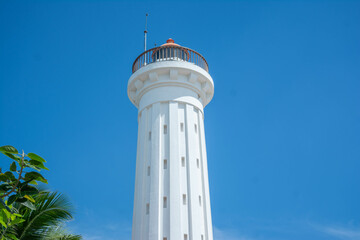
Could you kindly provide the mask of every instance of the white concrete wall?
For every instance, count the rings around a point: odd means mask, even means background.
[[[177,61],[169,61],[167,62],[153,63],[137,71],[129,80],[128,89],[129,98],[139,109],[138,119],[139,123],[135,189],[132,240],[183,240],[186,233],[188,240],[213,240],[211,216],[206,151],[205,141],[203,108],[212,98],[214,87],[210,75],[202,69],[190,63],[183,62],[179,65]],[[183,195],[186,195],[186,203],[183,202]],[[164,207],[164,196],[166,200],[166,207]],[[167,161],[166,168],[163,164]],[[184,164],[181,162],[184,157]]]

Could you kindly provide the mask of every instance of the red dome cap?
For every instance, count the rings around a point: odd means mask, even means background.
[[[162,46],[179,46],[181,45],[175,44],[173,39],[169,38],[166,42],[165,44],[161,45]]]

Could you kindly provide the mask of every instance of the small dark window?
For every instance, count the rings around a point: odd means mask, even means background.
[[[180,129],[182,133],[184,130],[184,123],[180,123]]]
[[[181,157],[181,163],[182,167],[185,167],[185,157]]]
[[[163,208],[167,208],[167,197],[163,197]]]
[[[150,166],[148,166],[147,171],[147,176],[150,176]]]
[[[164,159],[164,169],[167,169],[167,159]]]
[[[149,131],[149,140],[151,140],[151,131]]]
[[[146,213],[148,216],[149,212],[149,203],[147,203],[146,206]]]
[[[186,194],[183,194],[183,205],[186,205]]]
[[[164,125],[164,134],[167,134],[168,129],[167,131],[167,125]]]

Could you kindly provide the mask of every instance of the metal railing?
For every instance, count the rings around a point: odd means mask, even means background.
[[[137,57],[133,64],[132,69],[133,73],[140,69],[140,68],[144,66],[155,62],[166,61],[183,61],[190,62],[202,68],[208,72],[208,65],[205,59],[202,55],[191,49],[179,46],[161,46],[159,47],[153,48],[146,51]]]

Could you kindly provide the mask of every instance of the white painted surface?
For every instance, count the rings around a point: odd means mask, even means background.
[[[205,140],[203,107],[211,101],[214,93],[214,86],[212,78],[205,70],[191,63],[180,61],[165,61],[150,64],[141,68],[130,77],[128,84],[128,95],[130,99],[139,110],[138,119],[139,124],[134,205],[132,233],[132,240],[179,240],[183,240],[186,234],[188,240],[201,240],[202,234],[205,240],[213,240],[207,164]],[[164,196],[168,202],[164,208]],[[185,157],[185,165],[182,164],[182,157]],[[184,193],[186,197],[186,205],[183,201]],[[146,205],[149,204],[149,212],[147,213]],[[165,158],[168,166],[164,168]],[[167,132],[163,131],[166,124]],[[150,167],[150,175],[147,174]]]

